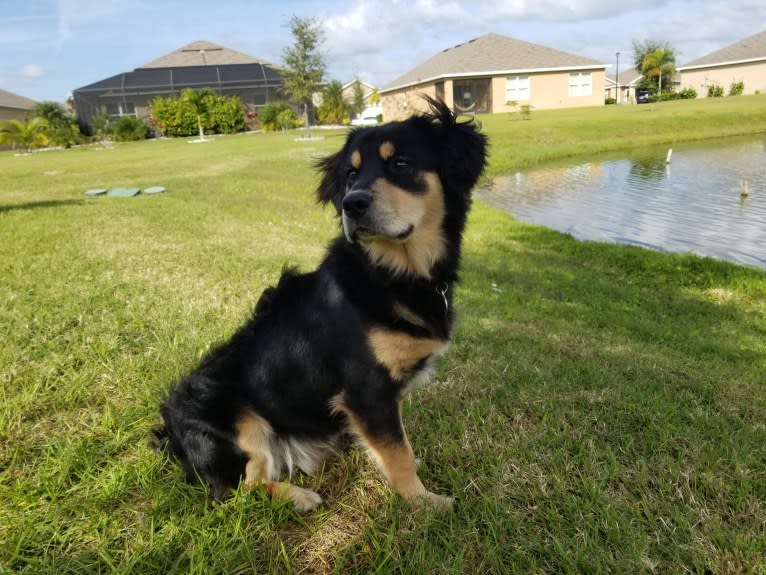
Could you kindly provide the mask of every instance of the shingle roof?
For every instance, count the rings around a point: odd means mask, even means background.
[[[464,43],[444,50],[413,69],[392,81],[380,91],[383,92],[448,77],[480,75],[526,71],[527,72],[560,69],[606,68],[606,64],[587,58],[540,45],[493,33],[489,33]]]
[[[200,40],[191,43],[139,67],[140,68],[170,68],[196,66],[244,64],[258,63],[265,64],[269,63],[251,56],[204,40]]]
[[[704,67],[728,64],[758,60],[766,60],[766,30],[756,34],[697,59],[677,68],[680,70],[699,67]]]
[[[33,108],[37,103],[37,102],[22,96],[0,89],[0,107],[5,108],[10,108],[22,110],[28,110]]]

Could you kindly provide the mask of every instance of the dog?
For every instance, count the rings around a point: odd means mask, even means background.
[[[171,388],[161,408],[162,423],[154,430],[155,444],[183,467],[188,481],[207,484],[211,496],[221,500],[241,483],[264,490],[271,497],[290,501],[298,512],[311,511],[323,501],[318,493],[281,480],[298,469],[312,476],[338,447],[340,438],[349,432],[365,446],[394,491],[415,504],[428,502],[440,508],[452,505],[452,498],[427,491],[417,474],[415,458],[401,419],[401,400],[408,391],[430,379],[436,361],[447,349],[453,329],[453,287],[458,278],[462,235],[471,203],[471,191],[487,164],[487,140],[473,120],[460,122],[443,101],[426,98],[430,110],[402,121],[350,130],[341,151],[316,162],[320,173],[317,201],[335,206],[343,231],[331,244],[316,271],[302,274],[286,268],[276,286],[264,290],[250,319],[227,341],[207,354],[196,369]]]

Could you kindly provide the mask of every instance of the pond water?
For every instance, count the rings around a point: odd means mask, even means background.
[[[633,244],[662,251],[689,252],[766,269],[766,138],[719,140],[713,143],[684,144],[673,147],[670,163],[666,163],[668,148],[640,151],[625,159],[599,159],[561,167],[547,167],[496,178],[492,185],[477,191],[477,196],[489,204],[509,212],[520,220],[543,225],[582,239]]]

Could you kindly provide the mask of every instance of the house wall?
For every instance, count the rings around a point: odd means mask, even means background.
[[[23,109],[6,107],[0,106],[0,121],[15,119],[18,120],[24,120],[26,117],[29,110]]]
[[[680,85],[681,89],[692,88],[696,90],[699,97],[707,97],[708,87],[715,84],[721,86],[727,94],[732,83],[744,81],[744,94],[754,94],[757,90],[761,93],[766,93],[766,61],[745,64],[722,66],[680,71],[681,80]]]
[[[587,96],[569,96],[570,72],[524,74],[530,76],[530,100],[517,100],[518,106],[506,105],[506,75],[491,78],[491,99],[492,113],[514,112],[519,110],[521,105],[530,104],[535,109],[572,108],[572,107],[599,106],[604,104],[605,69],[591,70],[591,93]],[[437,89],[435,83],[429,83],[381,94],[381,104],[384,110],[383,116],[385,121],[401,119],[420,111],[424,111],[428,106],[419,95],[437,96]],[[444,83],[443,97],[448,106],[453,107],[453,91],[455,80],[447,79]]]
[[[492,99],[494,113],[518,111],[522,105],[530,104],[533,109],[549,109],[591,106],[599,106],[604,104],[605,72],[602,68],[598,70],[590,70],[591,76],[591,93],[587,96],[569,96],[570,72],[547,72],[523,75],[529,76],[529,90],[530,96],[528,100],[517,100],[517,106],[508,105],[506,95],[506,76],[500,76],[493,78],[492,88],[493,92]]]

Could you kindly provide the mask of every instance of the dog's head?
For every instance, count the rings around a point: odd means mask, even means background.
[[[484,169],[487,150],[486,137],[478,132],[473,122],[458,122],[455,116],[443,102],[429,99],[430,112],[377,127],[355,129],[349,135],[343,148],[337,153],[318,162],[322,177],[318,190],[318,200],[323,203],[332,202],[341,218],[346,240],[361,244],[375,264],[385,265],[395,272],[430,278],[434,265],[456,255],[469,206],[471,190]]]

